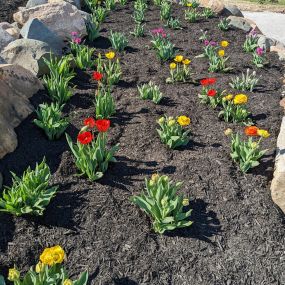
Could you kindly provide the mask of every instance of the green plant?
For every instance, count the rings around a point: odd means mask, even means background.
[[[171,15],[171,6],[170,2],[169,2],[165,0],[163,0],[160,6],[160,16],[161,20],[169,20],[169,19]]]
[[[36,164],[35,170],[31,170],[29,166],[22,176],[23,177],[18,177],[15,173],[11,172],[13,178],[11,187],[4,187],[3,196],[0,200],[0,211],[4,212],[8,212],[18,216],[26,214],[39,215],[43,215],[44,210],[50,202],[50,201],[54,196],[58,188],[57,186],[49,187],[49,181],[51,176],[50,169],[46,163],[44,158],[40,164]]]
[[[62,110],[64,105],[54,104],[53,102],[50,106],[46,103],[44,104],[39,105],[39,109],[36,110],[37,117],[38,118],[33,121],[38,127],[43,129],[49,140],[52,140],[59,139],[66,129],[69,123],[67,119],[62,117]]]
[[[87,23],[86,25],[87,27],[88,37],[89,41],[93,41],[100,36],[100,24],[97,20],[96,16],[93,14],[91,14],[90,19]]]
[[[189,59],[185,58],[181,55],[177,55],[174,59],[175,62],[170,63],[170,77],[166,79],[167,84],[168,83],[181,82],[186,82],[190,80],[192,76],[191,70],[189,66],[191,62]]]
[[[107,91],[102,85],[102,87],[98,89],[95,99],[95,103],[96,117],[98,119],[107,119],[114,115],[116,111],[115,101],[110,91],[110,88],[107,88]]]
[[[72,152],[75,158],[75,163],[77,167],[80,171],[80,176],[85,175],[92,181],[102,178],[107,169],[110,162],[115,162],[114,154],[118,149],[118,145],[113,146],[110,150],[107,147],[107,132],[110,126],[110,120],[103,120],[91,121],[90,118],[87,124],[81,130],[77,138],[77,142],[75,145],[68,134],[66,134],[67,141]],[[94,134],[90,131],[86,131],[90,128],[91,130],[95,125],[99,132],[95,141]]]
[[[254,52],[258,46],[258,38],[255,31],[253,29],[246,37],[246,39],[243,45],[243,48],[245,52]]]
[[[71,45],[71,49],[74,55],[74,59],[77,67],[81,69],[85,69],[90,68],[94,65],[94,63],[92,59],[92,55],[94,54],[95,49],[84,45],[73,43]]]
[[[195,9],[199,7],[200,6],[199,2],[198,2],[195,0],[190,1],[188,0],[182,0],[181,3],[182,5],[187,7]]]
[[[227,67],[227,62],[229,59],[229,57],[224,57],[224,50],[219,50],[218,55],[216,54],[210,55],[209,60],[209,69],[208,67],[209,72],[227,72],[231,70],[233,68]]]
[[[134,32],[130,32],[133,36],[138,37],[143,37],[144,35],[144,30],[145,24],[137,23],[135,26],[134,30],[132,31]]]
[[[115,9],[116,1],[114,0],[106,0],[104,1],[105,7],[108,11],[110,11]]]
[[[138,90],[139,92],[140,98],[144,100],[148,99],[152,100],[155,104],[159,104],[159,103],[163,97],[163,95],[158,86],[156,85],[151,81],[147,84],[143,84],[142,86],[138,86]]]
[[[246,74],[242,73],[241,78],[240,76],[234,77],[236,78],[231,78],[231,82],[229,84],[231,88],[242,91],[248,91],[252,92],[256,86],[259,80],[256,75],[256,73],[254,70],[251,74],[249,69],[248,68]]]
[[[201,16],[205,17],[206,19],[211,18],[214,16],[214,13],[211,8],[204,8],[202,12]]]
[[[102,59],[102,58],[101,54],[99,54],[97,60],[96,58],[97,69],[99,72],[103,74],[103,83],[108,85],[110,87],[118,83],[121,77],[122,73],[120,62],[118,58],[115,61],[114,59],[116,55],[115,52],[109,51],[111,52],[109,52],[105,54],[106,58],[106,60]]]
[[[127,4],[127,0],[119,0],[120,4],[123,6],[125,6]]]
[[[255,66],[259,68],[265,67],[264,66],[266,63],[266,59],[264,55],[265,54],[263,50],[263,49],[258,47],[253,53],[253,59],[252,61]]]
[[[224,92],[220,92],[219,90],[214,89],[210,89],[207,87],[203,86],[202,90],[200,94],[198,94],[198,98],[199,98],[201,103],[204,104],[209,105],[214,109],[218,107],[218,106],[222,104],[222,100],[223,98],[222,96]]]
[[[174,149],[183,146],[187,145],[190,140],[190,130],[187,130],[184,128],[190,124],[190,118],[189,118],[185,116],[179,116],[179,117],[175,119],[172,117],[161,117],[158,121],[158,123],[160,127],[157,131],[160,137],[161,141],[165,144],[170,148]]]
[[[233,134],[229,129],[226,133],[227,135],[231,135],[231,157],[235,162],[239,164],[241,171],[245,173],[249,171],[250,169],[255,167],[259,165],[259,161],[262,156],[268,151],[266,150],[261,150],[260,145],[263,138],[267,138],[270,134],[265,130],[261,130],[254,126],[250,126],[245,128],[245,133],[249,138],[246,140],[242,140],[239,134]],[[253,137],[255,137],[260,135],[260,139],[258,141],[254,141]]]
[[[191,23],[197,22],[198,18],[200,15],[197,11],[197,10],[193,8],[188,8],[190,9],[185,10],[185,20],[189,21]]]
[[[98,0],[84,0],[85,4],[85,6],[87,6],[90,11],[94,11],[98,5]]]
[[[228,24],[230,24],[230,20],[226,19],[228,18],[224,18],[222,19],[221,19],[218,25],[219,29],[223,31],[228,31],[230,29],[230,25]]]
[[[140,10],[134,10],[133,18],[136,23],[136,24],[140,24],[143,23],[145,16],[144,11]]]
[[[230,94],[224,97],[222,102],[223,110],[219,112],[219,117],[223,118],[225,122],[241,123],[246,124],[250,124],[251,122],[249,118],[250,113],[247,109],[246,105],[248,101],[248,97],[244,94],[239,94],[234,96]]]
[[[88,273],[86,272],[82,273],[78,279],[73,281],[69,279],[68,274],[62,262],[64,261],[65,253],[63,249],[58,245],[53,247],[45,249],[41,255],[38,263],[35,267],[31,267],[29,271],[25,274],[23,278],[20,277],[20,273],[15,267],[9,269],[8,280],[12,282],[15,285],[53,285],[57,284],[68,285],[87,285],[88,277]],[[4,277],[0,276],[0,284],[5,285]]]
[[[121,52],[122,51],[126,48],[128,44],[128,40],[126,36],[122,33],[118,32],[112,32],[111,30],[110,41],[111,43],[113,48],[117,51]]]
[[[69,85],[70,80],[75,76],[63,77],[65,76],[61,75],[58,77],[50,76],[46,76],[46,74],[43,78],[43,80],[47,89],[49,97],[55,102],[56,102],[60,105],[64,104],[66,102],[70,99],[73,94],[73,87],[72,89]]]
[[[162,234],[166,231],[174,230],[178,228],[182,228],[191,226],[193,222],[188,220],[192,210],[189,210],[185,212],[183,211],[183,207],[189,205],[189,200],[185,199],[181,196],[177,195],[177,191],[178,191],[182,184],[181,182],[175,183],[169,179],[169,177],[164,175],[160,176],[154,174],[150,180],[146,179],[145,182],[145,191],[143,191],[141,195],[133,196],[130,200],[137,205],[146,212],[146,214],[153,218],[153,228],[155,232]]]
[[[166,41],[163,45],[159,46],[159,47],[156,51],[156,53],[159,59],[164,62],[170,59],[172,59],[175,53],[174,45],[169,41]]]
[[[100,24],[104,22],[108,14],[108,13],[107,9],[101,6],[97,6],[96,9],[93,10],[92,17],[97,20],[94,21],[97,22]]]
[[[134,3],[134,10],[141,11],[143,13],[147,10],[148,4],[147,6],[147,1],[145,0],[136,0]]]
[[[177,30],[182,29],[181,24],[179,20],[180,19],[176,19],[172,17],[170,17],[167,22],[167,26],[172,29]]]

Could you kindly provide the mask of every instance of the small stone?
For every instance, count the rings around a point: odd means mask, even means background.
[[[0,23],[0,28],[4,29],[7,32],[12,36],[15,38],[13,39],[18,39],[20,34],[19,31],[19,29],[15,27],[11,24],[10,24],[7,22],[4,22]]]
[[[44,58],[49,58],[51,50],[51,47],[46,43],[40,41],[28,39],[19,39],[12,42],[2,51],[1,55],[5,61],[11,64],[16,64],[21,66],[34,73],[35,75],[40,76],[48,73],[49,70],[44,61]]]
[[[64,43],[60,38],[43,23],[40,20],[36,19],[30,19],[23,27],[20,32],[23,38],[27,39],[31,39],[41,41],[46,43],[52,48],[53,52],[58,53],[56,54],[61,54]]]

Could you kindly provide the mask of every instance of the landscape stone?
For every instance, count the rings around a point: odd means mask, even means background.
[[[225,5],[225,7],[223,11],[222,10],[222,15],[226,16],[230,16],[233,15],[231,16],[243,17],[243,15],[240,9],[235,5],[227,4],[229,5]]]
[[[44,62],[44,58],[49,58],[50,54],[51,48],[48,44],[40,41],[29,39],[19,39],[12,42],[2,51],[1,55],[6,62],[12,64],[16,64],[21,66],[31,71],[34,75],[40,76],[49,72],[48,68]]]
[[[7,22],[3,22],[1,23],[0,24],[0,28],[4,29],[7,32],[12,36],[15,38],[13,39],[18,39],[20,34],[19,31],[19,29],[15,27],[11,24]]]
[[[10,43],[15,40],[13,36],[12,36],[4,29],[0,27],[0,52]]]
[[[18,126],[34,109],[28,99],[35,94],[38,90],[43,89],[43,85],[37,77],[28,70],[18,65],[4,64],[0,66],[0,134],[1,132],[0,141],[0,159],[4,157],[8,153],[14,151],[17,146],[17,137],[14,128]]]
[[[86,36],[87,34],[85,21],[79,10],[75,6],[70,4],[66,2],[60,2],[58,3],[49,3],[37,6],[18,12],[13,15],[15,21],[22,25],[23,25],[31,19],[36,18],[43,22],[49,29],[57,34],[61,39],[65,39],[69,40],[71,37],[71,33],[75,31],[82,37]]]
[[[78,9],[81,9],[81,1],[79,0],[48,0],[48,3],[52,3],[65,2],[69,3],[76,6]]]
[[[30,8],[40,5],[48,3],[48,0],[29,0],[26,5],[26,8]]]
[[[208,8],[209,8],[214,12],[218,14],[222,13],[225,7],[222,1],[218,0],[200,0],[199,2],[201,6]]]
[[[270,51],[270,47],[275,45],[277,41],[273,39],[267,37],[263,35],[258,35],[259,39],[258,40],[258,46],[262,48],[266,51]]]
[[[252,29],[257,27],[256,26],[254,22],[248,19],[241,17],[234,16],[230,16],[227,18],[230,22],[230,26],[235,27],[239,29],[241,29],[247,32],[248,32]]]
[[[274,177],[272,181],[271,188],[271,193],[273,201],[278,205],[281,210],[285,213],[285,117],[283,117],[283,118],[277,142],[277,153],[275,162],[275,166]]]
[[[20,32],[23,38],[28,39],[32,39],[44,42],[48,44],[52,49],[54,53],[60,54],[64,45],[64,42],[52,31],[43,23],[39,20],[37,19],[30,19],[23,27]]]

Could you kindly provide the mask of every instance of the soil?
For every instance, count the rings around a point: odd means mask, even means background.
[[[13,21],[13,14],[18,11],[18,7],[23,6],[25,6],[27,2],[27,0],[0,0],[0,22],[8,22],[12,23]]]
[[[169,75],[168,63],[161,64],[150,47],[150,37],[148,32],[146,37],[139,39],[129,36],[130,42],[126,52],[120,54],[123,70],[123,78],[113,92],[116,99],[117,112],[113,119],[109,137],[110,144],[121,143],[117,156],[118,163],[111,164],[103,179],[93,183],[84,178],[78,178],[73,159],[64,137],[51,143],[32,122],[36,114],[28,117],[16,130],[19,142],[18,149],[0,161],[0,170],[4,175],[4,184],[11,185],[10,170],[20,175],[29,165],[33,166],[45,156],[53,174],[51,183],[59,185],[60,189],[42,217],[15,217],[5,214],[0,214],[0,274],[6,275],[8,268],[16,264],[23,272],[36,262],[44,247],[59,244],[66,250],[68,258],[67,266],[73,277],[87,268],[90,274],[90,284],[111,285],[142,285],[151,284],[196,285],[285,284],[285,240],[284,217],[272,202],[269,189],[273,171],[276,141],[283,112],[279,106],[284,69],[276,54],[268,54],[269,66],[256,70],[261,79],[255,92],[249,93],[249,107],[258,126],[268,129],[272,135],[262,144],[268,151],[260,166],[244,176],[229,157],[229,140],[223,133],[228,126],[242,132],[243,127],[226,123],[218,119],[218,111],[200,104],[197,95],[202,86],[190,84],[166,84],[165,80]],[[191,198],[190,206],[193,210],[191,220],[195,222],[190,228],[179,230],[161,236],[151,231],[151,221],[139,208],[131,203],[129,198],[143,189],[145,178],[156,172],[169,175],[175,181],[185,181],[180,192]],[[227,40],[231,43],[227,50],[233,70],[229,74],[209,74],[218,77],[217,87],[236,94],[228,85],[230,78],[253,67],[250,55],[241,50],[246,34],[239,30],[221,31],[216,27],[220,19],[201,20],[197,23],[190,24],[185,22],[183,9],[176,5],[172,14],[182,20],[184,29],[176,31],[166,29],[181,54],[191,57],[195,80],[210,76],[207,71],[207,60],[194,57],[202,53],[202,45],[198,39],[201,35],[201,30],[207,30],[214,41]],[[76,94],[65,106],[65,113],[70,119],[71,124],[67,131],[75,140],[84,118],[95,115],[93,101],[96,85],[91,79],[91,72],[77,71],[77,76],[73,83],[77,85]],[[170,150],[162,145],[156,131],[156,120],[162,115],[190,115],[192,122],[193,141],[186,147],[179,150]],[[92,45],[97,48],[96,53],[111,50],[108,38],[110,30],[128,33],[134,28],[131,3],[124,8],[117,7],[102,26],[101,37]],[[159,106],[138,98],[137,86],[150,80],[159,85],[165,97]],[[159,10],[151,5],[146,14],[146,31],[160,27]],[[49,101],[44,91],[32,98],[35,107],[43,101]]]

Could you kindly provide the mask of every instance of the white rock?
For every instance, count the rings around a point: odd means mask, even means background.
[[[20,24],[23,25],[29,20],[33,18],[37,18],[45,24],[48,28],[56,33],[63,39],[71,39],[71,32],[76,31],[80,37],[86,36],[87,34],[85,21],[79,10],[75,6],[70,4],[66,2],[60,2],[58,3],[50,3],[37,6],[18,12],[13,15],[14,20]]]
[[[214,12],[218,14],[222,13],[225,7],[222,1],[218,0],[201,0],[199,1],[201,6],[209,8]]]
[[[17,146],[17,137],[14,128],[18,126],[22,120],[26,118],[33,110],[33,108],[28,99],[32,96],[39,90],[43,88],[43,87],[39,79],[29,71],[18,65],[5,64],[0,66],[0,135],[0,159],[4,157],[8,153],[14,151]]]

